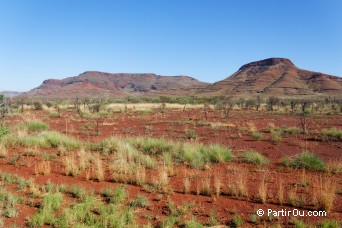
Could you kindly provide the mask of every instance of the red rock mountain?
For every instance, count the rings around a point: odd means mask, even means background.
[[[342,78],[325,74],[299,69],[288,59],[282,58],[270,58],[263,60],[249,63],[242,66],[236,73],[225,79],[208,86],[204,89],[199,90],[199,93],[218,95],[252,94],[260,93],[261,94],[284,95],[317,95],[321,94],[328,95],[342,95]]]
[[[221,81],[212,84],[201,82],[191,77],[185,76],[162,76],[154,74],[113,74],[94,71],[87,71],[80,75],[59,80],[52,79],[44,81],[42,85],[24,94],[25,95],[31,97],[62,98],[71,98],[88,96],[91,97],[118,97],[144,95],[149,96],[172,95],[178,96],[189,95],[207,96],[220,95],[249,95],[258,94],[288,96],[315,95],[342,95],[342,78],[321,73],[304,70],[297,68],[289,59],[281,58],[270,58],[263,60],[249,63],[244,65],[235,73],[229,77]]]
[[[60,80],[52,79],[46,80],[38,87],[25,94],[30,97],[69,98],[89,96],[90,97],[107,97],[112,96],[119,97],[133,95],[155,94],[166,93],[170,90],[183,90],[189,87],[195,87],[207,85],[208,83],[201,82],[189,76],[162,76],[154,74],[127,74],[123,73],[115,74],[93,71],[87,71],[75,77],[71,77]]]

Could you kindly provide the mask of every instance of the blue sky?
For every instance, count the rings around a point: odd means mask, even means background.
[[[88,70],[95,70],[116,73],[120,72],[135,73],[154,73],[162,75],[188,75],[207,82],[212,82],[224,79],[236,71],[242,64],[270,57],[288,57],[300,68],[342,76],[342,0],[288,0],[284,1],[266,0],[143,0],[100,1],[70,0],[49,1],[45,0],[0,0],[0,90],[26,91],[40,85],[43,80],[50,78],[63,78],[77,75]]]

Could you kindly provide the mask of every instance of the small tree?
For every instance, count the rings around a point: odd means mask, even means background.
[[[263,100],[259,94],[256,99],[256,109],[258,112],[260,108],[263,101]]]
[[[208,103],[204,103],[204,107],[203,105],[204,110],[205,120],[207,121],[209,106],[209,104]]]
[[[268,98],[267,102],[267,106],[268,110],[273,112],[274,110],[274,106],[279,104],[280,100],[278,97],[272,96]]]
[[[242,108],[245,104],[245,99],[244,98],[240,98],[236,103],[239,108]]]
[[[221,104],[221,107],[220,107],[223,111],[224,116],[227,120],[228,119],[230,112],[233,108],[234,103],[233,102],[233,101],[231,97],[228,97],[224,98],[224,99]]]
[[[308,100],[303,100],[301,103],[301,113],[299,114],[300,126],[304,134],[307,134],[309,130],[309,127],[311,123],[311,120],[309,118],[309,113],[310,113],[308,109],[309,105],[310,105],[310,101]]]
[[[34,101],[33,105],[34,109],[34,110],[39,111],[39,110],[43,110],[43,105],[41,101]]]
[[[245,104],[245,108],[248,109],[253,109],[251,108],[256,107],[256,100],[252,99],[247,99],[249,100],[246,100]]]
[[[4,118],[8,111],[5,97],[3,94],[0,94],[0,117],[3,118]]]
[[[74,102],[74,106],[76,111],[81,118],[83,118],[83,116],[84,116],[82,111],[80,107],[80,103],[79,98],[76,98]]]
[[[294,113],[298,103],[297,100],[291,100],[290,102],[291,112]]]

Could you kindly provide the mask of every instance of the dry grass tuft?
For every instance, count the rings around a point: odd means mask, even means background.
[[[65,169],[64,168],[65,175],[69,176],[73,176],[74,177],[80,174],[81,170],[80,169],[79,162],[76,157],[76,156],[72,154],[67,156],[63,159],[63,162]]]
[[[47,175],[51,173],[51,166],[50,161],[41,161],[37,163],[36,163],[34,167],[35,174],[38,175]]]
[[[94,173],[95,171],[94,175],[95,173],[95,179],[99,181],[103,181],[104,179],[104,172],[102,160],[99,154],[95,157],[95,163],[94,161],[95,168]]]
[[[216,197],[218,198],[220,196],[222,188],[222,182],[220,178],[220,175],[218,174],[214,176],[214,192]]]
[[[258,199],[261,203],[265,203],[267,199],[267,193],[266,178],[266,174],[264,173],[262,177],[262,179],[259,187],[258,194]]]
[[[200,194],[207,196],[211,196],[212,192],[211,185],[211,180],[209,175],[206,176],[206,177],[201,180],[201,187]]]
[[[183,180],[184,190],[184,194],[188,194],[190,193],[190,189],[191,185],[190,179],[189,177],[185,177]]]
[[[335,161],[331,161],[326,164],[326,172],[331,175],[332,174],[341,174],[342,172],[342,162]]]
[[[4,158],[7,157],[8,153],[7,149],[1,142],[0,147],[0,158]]]
[[[248,197],[247,184],[247,175],[245,170],[240,170],[236,175],[236,179],[237,195],[240,196],[244,197]]]
[[[284,187],[282,179],[279,180],[278,195],[278,201],[281,206],[284,202]]]
[[[327,212],[331,211],[332,210],[335,197],[335,193],[336,187],[335,182],[330,178],[320,178],[318,182],[314,196],[314,202],[318,208]]]

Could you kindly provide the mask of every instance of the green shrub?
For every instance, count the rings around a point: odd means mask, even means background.
[[[232,220],[230,222],[231,227],[241,227],[243,225],[243,221],[241,217],[239,216],[234,216]]]
[[[126,198],[126,190],[124,186],[125,185],[119,185],[121,186],[117,187],[113,193],[112,197],[110,199],[110,203],[114,203],[115,204],[123,202]]]
[[[56,192],[61,192],[62,193],[66,192],[67,188],[65,184],[61,184],[56,187]]]
[[[172,150],[173,146],[173,144],[160,139],[146,138],[139,138],[132,141],[133,145],[139,150],[142,150],[144,153],[152,155],[162,155],[163,152],[168,152]]]
[[[130,206],[135,207],[140,207],[145,208],[149,206],[150,204],[149,199],[144,196],[139,194],[134,200],[130,202]]]
[[[230,148],[224,147],[216,144],[208,145],[210,146],[205,146],[201,144],[189,143],[184,143],[180,149],[176,151],[174,155],[178,161],[189,163],[191,167],[196,168],[204,168],[205,164],[226,162],[232,160],[233,156]]]
[[[342,141],[342,130],[335,128],[331,128],[329,129],[324,129],[321,131],[321,135],[324,136],[329,137],[333,137],[337,140]]]
[[[325,228],[340,228],[342,224],[340,224],[342,223],[336,220],[323,220],[319,225],[318,227]]]
[[[41,155],[42,159],[46,161],[48,161],[56,158],[57,156],[57,154],[51,153],[47,153],[43,152]]]
[[[303,133],[302,129],[301,129],[297,127],[289,127],[285,126],[281,128],[281,131],[285,133],[292,134],[299,134]]]
[[[273,143],[278,144],[282,139],[282,132],[280,131],[271,131],[271,134],[270,139]]]
[[[195,220],[195,218],[192,218],[190,221],[186,222],[185,228],[199,228],[206,227],[204,226],[200,223]]]
[[[42,132],[36,136],[44,139],[45,141],[50,147],[57,148],[60,146],[62,146],[68,151],[72,150],[77,149],[80,147],[80,142],[75,139],[72,138],[62,134],[58,132],[52,131],[44,131],[46,132]]]
[[[38,212],[29,220],[29,226],[34,227],[38,226],[42,226],[45,224],[53,224],[57,220],[56,219],[53,213],[59,209],[60,208],[63,201],[63,194],[58,192],[59,193],[50,193],[45,196],[43,200],[42,206]]]
[[[70,193],[74,196],[72,197],[78,198],[82,198],[85,194],[85,192],[83,188],[75,185],[72,185],[70,188]]]
[[[60,113],[56,112],[51,112],[50,111],[49,116],[55,118],[61,117]]]
[[[190,130],[186,131],[186,137],[189,139],[195,139],[197,136],[197,132],[194,130]]]
[[[34,110],[38,111],[39,110],[43,110],[43,105],[41,101],[35,101],[33,104],[33,106]]]
[[[45,123],[37,121],[26,121],[28,122],[24,122],[21,126],[22,129],[26,129],[32,131],[40,131],[47,130],[49,127],[49,125]]]
[[[265,156],[260,153],[256,151],[250,150],[249,150],[244,153],[243,160],[244,162],[259,165],[265,165],[269,163],[269,161]]]
[[[63,201],[63,194],[58,192],[56,193],[52,193],[48,194],[44,197],[43,204],[43,208],[47,208],[52,210],[53,211],[57,211],[60,207]]]
[[[98,200],[93,196],[86,195],[82,201],[68,207],[61,214],[58,220],[54,223],[54,227],[136,227],[136,224],[134,216],[134,211],[130,207],[126,207],[120,204],[110,204],[108,205]]]
[[[301,219],[294,218],[292,221],[295,227],[296,228],[306,228],[307,227],[304,221],[300,220]]]
[[[321,171],[325,169],[325,163],[318,157],[311,153],[309,153],[305,152],[297,155],[291,158],[286,158],[283,163],[287,166],[289,166],[295,168],[305,168],[305,169]]]
[[[255,131],[251,133],[251,137],[254,138],[252,139],[258,141],[262,139],[263,137],[262,133],[258,132],[259,131]]]
[[[1,124],[0,125],[0,138],[8,134],[9,132],[9,130],[5,125]]]
[[[233,159],[233,156],[232,151],[230,148],[221,146],[217,144],[212,144],[207,147],[206,148],[204,154],[205,152],[205,157],[207,157],[208,161],[212,163],[220,163],[229,161]]]
[[[102,190],[101,195],[104,197],[110,197],[114,195],[114,193],[113,189],[109,188],[106,188]]]

